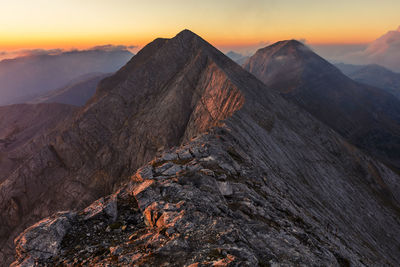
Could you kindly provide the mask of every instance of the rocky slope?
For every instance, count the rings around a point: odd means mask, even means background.
[[[341,63],[334,65],[338,68],[346,75],[352,79],[359,82],[380,88],[393,95],[400,99],[400,73],[397,73],[378,65],[353,65]]]
[[[277,90],[287,99],[297,104],[328,125],[338,132],[353,144],[400,171],[400,100],[380,89],[355,82],[343,74],[335,67],[320,57],[300,42],[292,40],[279,42],[270,46],[257,51],[243,67],[252,73],[267,85]]]
[[[25,102],[32,104],[43,103],[59,103],[73,105],[78,106],[82,106],[95,94],[98,83],[103,79],[112,74],[105,74],[97,73],[95,74],[85,75],[78,80],[79,81],[74,81],[59,89],[50,91]]]
[[[31,155],[29,151],[24,149],[29,142],[55,127],[61,121],[65,121],[68,117],[72,117],[77,109],[73,106],[61,104],[39,104],[35,105],[21,104],[15,104],[17,105],[4,106],[0,106],[0,183],[4,180],[23,162]]]
[[[185,30],[172,39],[157,39],[142,50],[123,68],[113,76],[102,81],[94,98],[85,106],[73,124],[50,140],[52,149],[44,146],[41,153],[22,166],[0,188],[2,203],[15,199],[20,203],[12,215],[0,218],[14,218],[18,223],[3,220],[0,230],[7,226],[12,238],[26,225],[41,217],[63,209],[72,210],[53,215],[28,228],[16,240],[17,259],[13,266],[54,265],[124,265],[161,266],[169,264],[179,266],[197,265],[268,266],[274,263],[308,265],[395,265],[400,259],[398,252],[400,241],[399,204],[400,198],[399,177],[388,168],[357,150],[333,131],[276,93],[192,32]],[[45,183],[46,189],[35,187],[35,193],[47,192],[37,199],[30,188],[22,183]],[[97,197],[111,192],[114,187],[116,193],[98,200],[84,210],[80,209]],[[96,176],[99,170],[103,171],[103,177]]]

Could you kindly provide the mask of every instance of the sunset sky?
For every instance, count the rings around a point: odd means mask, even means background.
[[[228,0],[181,0],[34,0],[0,0],[0,51],[39,48],[85,48],[101,44],[135,45],[140,47],[157,37],[171,37],[184,28],[190,29],[220,48],[226,49],[244,46],[256,46],[284,39],[303,39],[312,44],[356,44],[370,42],[389,30],[396,29],[400,23],[400,0]]]

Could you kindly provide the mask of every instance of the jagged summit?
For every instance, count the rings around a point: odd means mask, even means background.
[[[176,35],[175,38],[192,39],[199,39],[203,40],[200,36],[188,29],[185,29],[183,30]]]
[[[177,62],[171,64],[173,64],[181,66],[185,62],[196,56],[196,60],[204,62],[209,59],[219,63],[227,60],[223,53],[214,48],[214,47],[199,36],[189,30],[183,30],[174,37],[170,39],[162,38],[158,38],[148,44],[122,68],[114,75],[102,81],[99,86],[99,90],[100,94],[107,92],[112,88],[116,87],[118,83],[127,79],[130,73],[134,72],[140,68],[148,68],[156,61],[163,65],[168,64],[168,62],[173,60]],[[155,65],[154,68],[158,68]]]

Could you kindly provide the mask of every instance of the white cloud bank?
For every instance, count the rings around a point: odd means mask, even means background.
[[[390,31],[377,39],[373,42],[368,45],[364,50],[347,54],[342,56],[340,60],[346,63],[359,64],[378,64],[399,72],[400,72],[400,27],[394,31]]]

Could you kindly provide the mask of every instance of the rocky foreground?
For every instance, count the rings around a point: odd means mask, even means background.
[[[321,177],[319,181],[322,190],[329,190],[328,186],[336,186],[336,196],[303,195],[301,191],[308,187],[306,181],[292,181],[290,176],[286,181],[277,176],[277,169],[254,166],[259,159],[253,159],[241,149],[235,137],[220,128],[215,134],[202,136],[183,146],[165,153],[138,170],[128,183],[112,195],[98,200],[85,209],[77,212],[61,212],[30,227],[16,239],[17,259],[13,266],[93,265],[100,266],[124,266],[129,265],[152,266],[272,266],[279,263],[285,266],[301,265],[306,266],[348,266],[395,265],[397,248],[388,240],[395,236],[378,236],[385,231],[398,230],[398,221],[381,222],[392,229],[371,226],[372,218],[384,215],[391,210],[382,210],[378,215],[356,210],[356,203],[352,203],[352,198],[363,199],[364,209],[375,207],[380,204],[367,198],[368,192],[361,192],[340,196],[348,191],[355,190],[350,183],[340,179],[330,182],[328,177]],[[336,203],[322,204],[329,197],[336,197]],[[388,244],[377,244],[377,238],[387,238]],[[377,237],[369,235],[375,227]],[[386,254],[391,249],[394,254]]]
[[[157,39],[142,50],[123,69],[102,82],[94,98],[84,108],[71,129],[65,130],[53,145],[52,166],[35,165],[40,155],[11,176],[5,185],[11,188],[21,180],[15,176],[22,173],[26,182],[52,181],[52,185],[39,193],[51,192],[44,200],[34,200],[40,204],[36,214],[25,207],[20,211],[32,217],[20,224],[2,221],[15,232],[37,217],[43,217],[48,208],[57,212],[27,228],[15,239],[16,259],[12,266],[96,265],[101,266],[267,266],[279,264],[286,266],[396,266],[400,259],[400,199],[399,176],[382,164],[358,150],[329,128],[295,105],[291,104],[195,34],[186,30],[171,39]],[[98,187],[106,182],[93,175],[99,171],[106,172],[106,181],[113,182],[114,193],[95,198]],[[17,196],[26,202],[32,195],[16,188],[8,198]],[[39,175],[31,177],[30,167]]]

